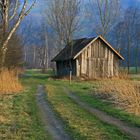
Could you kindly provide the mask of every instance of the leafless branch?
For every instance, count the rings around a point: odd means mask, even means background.
[[[36,0],[34,0],[34,1],[27,11],[25,12],[25,16],[28,15],[32,8],[35,6]]]
[[[2,54],[1,66],[3,66],[3,65],[5,61],[6,54],[8,47],[8,43],[11,38],[25,16],[27,16],[27,15],[31,10],[35,4],[36,0],[34,0],[34,1],[30,7],[26,10],[27,6],[28,0],[24,0],[21,10],[19,13],[19,15],[13,26],[9,25],[9,22],[16,16],[18,8],[18,0],[16,0],[16,2],[14,8],[13,13],[11,17],[8,15],[10,15],[9,11],[10,7],[10,2],[12,1],[6,0],[2,1],[2,0],[0,1],[1,3],[1,10],[2,16],[3,32],[3,39],[2,39],[3,41],[1,50]]]
[[[66,44],[71,41],[74,33],[78,27],[79,20],[78,19],[78,14],[79,10],[80,0],[55,0],[51,2],[51,4],[47,13],[48,13],[47,16],[48,22],[51,27],[55,32],[57,34],[60,45],[60,46],[64,46],[61,44]]]
[[[16,15],[17,10],[18,6],[18,0],[16,0],[15,6],[13,12],[13,13],[12,15],[9,19],[10,22]]]
[[[113,25],[113,20],[114,22],[117,17],[119,13],[119,7],[120,9],[119,5],[120,1],[118,0],[96,0],[96,1],[94,0],[90,0],[91,6],[91,12],[94,12],[90,15],[92,15],[93,19],[96,19],[96,21],[94,20],[96,24],[95,31],[96,29],[97,34],[101,34],[102,36],[106,37],[108,33]]]

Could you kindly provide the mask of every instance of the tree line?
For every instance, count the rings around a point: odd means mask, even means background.
[[[28,14],[33,7],[35,3],[35,0],[28,8],[28,0],[25,0],[21,2],[18,0],[0,0],[0,68],[6,67],[10,68],[11,67],[18,66],[21,60],[21,58],[18,58],[22,56],[21,51],[21,47],[20,49],[21,43],[19,42],[21,42],[19,37],[16,33],[16,31],[22,21]],[[16,54],[16,59],[15,57]]]
[[[85,3],[80,0],[54,0],[46,2],[46,7],[44,11],[42,11],[43,18],[43,22],[37,31],[32,33],[30,37],[27,35],[29,30],[33,30],[31,23],[30,25],[26,23],[25,28],[21,29],[19,34],[16,31],[19,25],[23,19],[29,12],[34,6],[35,2],[33,2],[27,10],[27,0],[25,0],[22,4],[17,0],[11,0],[13,1],[5,0],[0,0],[0,28],[1,32],[0,38],[1,52],[1,67],[4,65],[8,65],[13,62],[7,62],[9,57],[13,57],[8,54],[8,48],[12,50],[10,46],[13,43],[9,43],[10,40],[19,44],[17,45],[12,45],[14,50],[14,46],[18,46],[19,47],[18,51],[13,51],[12,54],[14,52],[18,54],[22,52],[23,54],[19,55],[16,60],[19,60],[18,64],[22,64],[19,56],[22,56],[22,59],[25,66],[31,68],[41,68],[45,70],[49,67],[53,67],[51,60],[62,48],[71,43],[73,39],[77,37],[84,36],[83,30],[85,29],[93,35],[101,35],[107,40],[116,48],[118,52],[122,54],[126,61],[121,65],[127,67],[129,73],[131,66],[134,66],[136,70],[136,74],[138,72],[140,51],[139,49],[140,31],[139,27],[140,21],[140,8],[135,6],[124,9],[121,4],[122,0],[89,0]],[[39,38],[41,43],[36,42],[36,40]],[[18,9],[22,9],[21,11],[17,13]],[[36,43],[30,43],[34,41]],[[89,38],[91,36],[88,34]],[[20,41],[13,41],[18,40]]]

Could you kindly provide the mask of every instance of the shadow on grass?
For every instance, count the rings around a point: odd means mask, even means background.
[[[53,78],[53,76],[47,75],[34,75],[24,74],[19,77],[25,79],[30,79],[43,80],[50,78]]]
[[[41,70],[36,70],[32,69],[30,70],[26,70],[25,73],[19,76],[21,79],[30,79],[41,80],[45,80],[49,78],[54,78],[55,76],[54,77],[54,72],[50,70],[46,73],[41,73]]]

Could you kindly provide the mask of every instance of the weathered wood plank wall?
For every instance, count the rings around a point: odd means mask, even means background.
[[[119,59],[102,40],[99,39],[85,49],[84,50],[79,56],[77,59],[76,63],[77,73],[76,75],[79,76],[84,75],[92,79],[92,78],[105,77],[109,77],[116,76],[118,75],[119,63]]]

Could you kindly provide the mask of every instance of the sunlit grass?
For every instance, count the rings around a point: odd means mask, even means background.
[[[65,85],[66,81],[65,81],[61,83],[61,81],[48,81],[47,84],[46,88],[47,86],[48,99],[53,107],[54,109],[64,121],[66,124],[66,129],[70,131],[70,133],[72,133],[75,139],[79,140],[83,139],[84,140],[86,139],[91,140],[95,139],[97,140],[110,139],[114,139],[121,140],[130,139],[125,135],[123,134],[113,126],[106,124],[102,122],[94,116],[84,110],[73,102],[67,95],[64,89],[63,88]]]
[[[44,129],[42,124],[41,124],[35,99],[36,87],[36,86],[31,79],[25,79],[21,81],[24,86],[24,91],[17,94],[11,95],[0,95],[0,139],[3,140],[50,140],[49,137],[47,138],[45,133],[43,129]]]
[[[95,107],[104,111],[111,115],[119,118],[129,122],[130,120],[134,124],[139,125],[139,119],[132,116],[124,112],[119,110],[107,103],[106,103],[99,99],[94,98],[91,93],[95,90],[92,90],[97,86],[96,82],[90,82],[72,81],[72,85],[69,85],[69,81],[55,80],[48,78],[50,74],[42,74],[37,70],[34,71],[30,70],[26,72],[26,75],[22,79],[22,83],[25,87],[25,91],[21,93],[15,95],[5,96],[0,96],[0,105],[1,109],[0,116],[0,123],[2,124],[0,127],[0,139],[8,140],[10,139],[19,140],[23,139],[28,140],[50,140],[49,133],[47,138],[42,126],[39,120],[38,111],[36,105],[35,99],[36,87],[39,84],[47,84],[48,94],[49,100],[54,109],[58,115],[58,119],[59,117],[64,120],[65,125],[65,129],[72,135],[73,135],[74,139],[81,140],[90,139],[88,140],[99,139],[114,139],[121,140],[130,139],[125,135],[124,135],[114,127],[103,123],[95,117],[89,113],[82,109],[77,105],[68,97],[63,89],[64,86],[69,90],[73,91],[77,96],[79,96],[82,101],[85,102],[91,106]]]
[[[98,86],[98,81],[90,82],[92,81],[88,82],[83,81],[79,82],[73,81],[71,85],[69,85],[69,83],[65,81],[66,82],[61,81],[63,85],[64,85],[71,91],[77,95],[81,100],[89,105],[89,106],[97,108],[115,117],[125,121],[129,123],[127,124],[133,125],[140,126],[140,117],[134,115],[127,112],[122,108],[118,108],[117,106],[112,105],[112,103],[111,102],[107,102],[103,99],[101,99],[96,96],[94,96],[96,92],[98,94],[96,91],[99,85]]]

